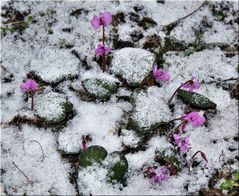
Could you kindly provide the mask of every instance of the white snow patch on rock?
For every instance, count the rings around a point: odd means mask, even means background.
[[[64,119],[65,115],[65,109],[63,105],[63,104],[67,102],[66,98],[64,95],[54,92],[50,92],[48,93],[39,95],[36,97],[35,108],[37,115],[44,119],[48,122],[57,122]]]
[[[77,76],[79,71],[78,69],[78,65],[81,65],[80,61],[69,52],[69,51],[62,49],[61,50],[57,49],[47,48],[43,48],[39,53],[36,58],[31,61],[31,66],[36,75],[42,79],[44,81],[48,83],[55,83],[59,82],[65,78],[71,78]]]
[[[135,104],[134,113],[132,117],[133,121],[138,122],[139,127],[148,129],[149,128],[157,123],[164,122],[168,122],[171,118],[171,113],[167,103],[166,95],[162,88],[159,88],[155,86],[151,87],[149,87],[146,92],[142,91],[132,96],[135,96]]]
[[[153,54],[145,50],[137,48],[124,48],[114,52],[113,56],[112,65],[111,69],[115,75],[120,75],[127,80],[127,82],[131,85],[139,85],[142,81],[149,73],[152,69],[155,58]]]

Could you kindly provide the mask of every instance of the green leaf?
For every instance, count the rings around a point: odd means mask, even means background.
[[[238,170],[233,174],[232,179],[235,181],[239,181],[239,170]]]
[[[27,18],[27,22],[31,23],[33,20],[34,19],[33,16],[28,16]]]
[[[95,162],[99,162],[103,160],[104,160],[107,155],[107,152],[103,147],[99,146],[92,146],[88,148],[79,155],[79,162],[80,166],[85,167],[87,167],[91,165]]]
[[[201,109],[214,109],[218,106],[216,104],[209,99],[203,95],[193,92],[186,91],[179,88],[178,95],[185,103],[198,108]]]
[[[128,164],[127,160],[123,154],[119,152],[114,152],[109,155],[113,160],[116,159],[117,159],[116,163],[114,163],[112,167],[109,172],[108,171],[107,178],[108,182],[113,183],[113,184],[119,182],[124,182],[124,178],[126,173],[128,169]]]
[[[220,185],[220,188],[223,190],[231,190],[235,184],[236,183],[232,180],[228,180],[224,182]]]

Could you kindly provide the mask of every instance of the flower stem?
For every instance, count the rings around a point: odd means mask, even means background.
[[[168,102],[168,105],[170,105],[173,98],[180,88],[187,83],[192,82],[192,80],[189,80],[179,86],[174,92],[172,96],[170,98]]]
[[[33,112],[34,108],[34,95],[32,95],[31,98],[32,98],[31,101],[31,109]]]
[[[181,116],[183,117],[172,119],[174,120],[170,120],[169,122],[173,122],[177,120],[180,120],[184,118],[184,116]]]
[[[104,51],[102,58],[102,69],[104,73],[106,70],[106,60],[105,53]],[[103,45],[105,45],[105,30],[104,25],[102,25],[103,29]]]
[[[195,159],[193,158],[199,153],[200,153],[203,159],[207,162],[208,162],[207,158],[206,157],[205,153],[204,153],[201,151],[197,151],[192,157],[191,159]]]
[[[180,126],[185,125],[183,124],[187,123],[187,121],[185,121],[181,122],[175,129],[175,132],[173,133],[179,133],[179,130]]]
[[[103,46],[105,43],[105,30],[104,25],[102,25],[103,29]]]

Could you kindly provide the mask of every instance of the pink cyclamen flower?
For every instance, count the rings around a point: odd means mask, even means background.
[[[193,127],[194,126],[195,127],[203,125],[206,121],[205,117],[199,112],[191,112],[188,114],[183,114],[183,119],[191,123]]]
[[[22,83],[20,87],[23,92],[36,91],[37,89],[37,85],[36,81],[31,79],[27,79],[26,81]]]
[[[159,81],[168,81],[170,78],[168,71],[164,69],[159,69],[158,70],[157,65],[154,65],[153,73],[155,78]]]
[[[191,80],[183,84],[182,85],[183,88],[188,88],[191,93],[194,89],[199,89],[200,87],[200,83],[197,81],[199,80],[193,81],[197,78],[194,76],[192,76]]]
[[[95,52],[97,57],[101,56],[106,55],[111,52],[111,48],[107,47],[102,44],[99,44],[96,49]]]
[[[109,12],[105,12],[103,13],[99,13],[101,14],[97,17],[98,16],[93,16],[93,19],[91,21],[91,25],[92,25],[94,29],[96,29],[100,28],[101,25],[106,26],[110,24],[111,24],[112,20],[112,14]]]
[[[180,154],[183,154],[187,152],[190,148],[189,145],[190,147],[189,141],[189,137],[185,137],[183,138],[177,134],[173,134],[173,139],[174,137],[175,143],[179,146],[180,152]]]
[[[167,176],[168,171],[169,172],[166,166],[163,167],[159,169],[153,169],[152,172],[153,173],[156,175],[154,176],[151,178],[150,177],[150,182],[153,184],[157,183],[161,183],[161,182],[166,180],[170,177]]]

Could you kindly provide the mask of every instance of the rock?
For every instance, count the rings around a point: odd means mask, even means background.
[[[115,75],[119,75],[125,79],[130,86],[136,86],[140,85],[141,81],[147,76],[152,69],[153,68],[153,64],[155,60],[154,54],[151,53],[146,50],[137,48],[124,48],[119,50],[118,50],[114,53],[112,63],[111,70]]]
[[[94,74],[93,76],[89,74],[85,74],[83,81],[82,79],[82,84],[84,88],[90,95],[99,99],[104,99],[102,100],[109,99],[112,94],[113,93],[117,90],[119,81],[111,76],[105,73],[96,73],[98,74]],[[92,72],[91,74],[93,74]]]
[[[40,80],[44,82],[52,84],[56,84],[60,82],[65,79],[71,79],[77,76],[79,72],[78,65],[81,65],[81,62],[72,54],[68,51],[64,49],[58,50],[60,49],[54,49],[46,48],[39,52],[37,58],[32,60],[31,65],[33,69],[33,74]]]
[[[144,49],[153,48],[153,49],[155,48],[159,48],[161,47],[161,43],[162,41],[160,37],[156,35],[154,35],[147,37],[147,38],[143,46]]]
[[[90,166],[95,162],[99,162],[103,160],[104,160],[107,155],[107,152],[103,147],[99,146],[92,146],[88,148],[79,155],[79,165],[82,167],[86,167]]]
[[[140,136],[142,136],[148,132],[150,132],[154,130],[154,128],[158,127],[159,125],[164,124],[169,121],[171,117],[171,113],[167,103],[167,99],[164,95],[165,92],[162,89],[155,86],[152,86],[145,90],[135,90],[132,95],[131,100],[134,107],[132,116],[129,122],[128,127],[130,129],[134,130]]]
[[[35,109],[38,116],[43,119],[48,123],[52,124],[53,123],[58,123],[62,121],[66,118],[66,115],[67,113],[72,111],[73,110],[73,106],[71,102],[67,101],[66,97],[64,95],[54,92],[50,92],[46,93],[36,96]]]
[[[118,182],[124,183],[124,178],[126,173],[128,169],[128,164],[127,160],[124,155],[120,152],[114,151],[116,152],[110,153],[107,159],[110,163],[111,167],[107,175],[107,181],[114,184]]]
[[[196,107],[200,109],[216,109],[217,105],[209,99],[206,97],[200,94],[193,92],[191,92],[180,89],[178,92],[178,95],[185,103],[190,105],[191,106]]]
[[[138,24],[141,28],[142,26],[144,30],[146,30],[157,25],[157,21],[156,23],[152,18],[146,17],[144,17],[141,21],[140,20]]]

